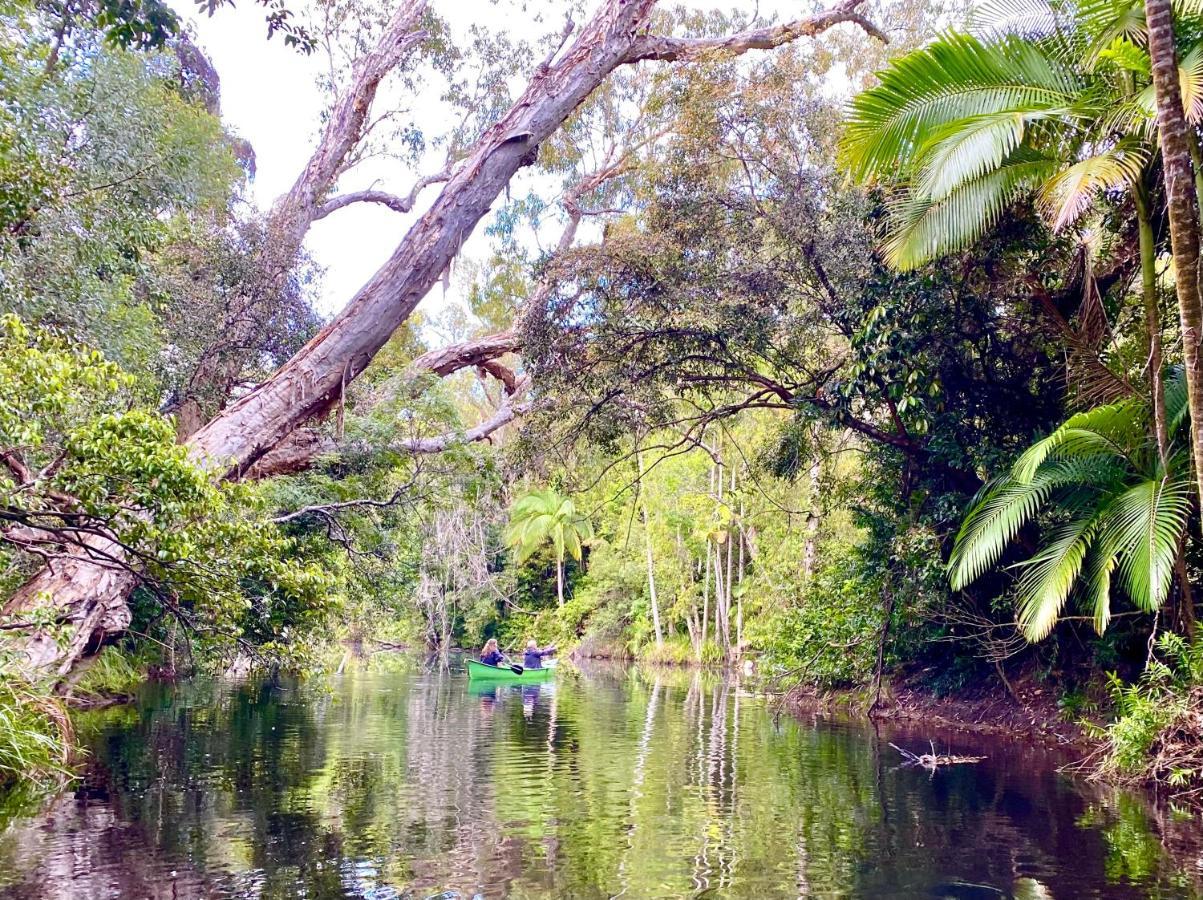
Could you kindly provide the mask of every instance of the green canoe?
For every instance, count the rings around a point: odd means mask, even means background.
[[[513,682],[517,683],[540,682],[546,680],[554,675],[554,667],[546,667],[538,669],[525,669],[520,676],[504,665],[500,667],[488,665],[475,660],[467,660],[466,663],[469,679],[480,681],[487,680]]]

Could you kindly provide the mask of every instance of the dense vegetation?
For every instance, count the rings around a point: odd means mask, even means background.
[[[297,44],[328,49],[330,110],[307,168],[266,214],[247,200],[254,150],[222,125],[216,74],[170,16],[148,40],[140,11],[16,1],[0,10],[0,540],[5,692],[0,699],[0,783],[63,767],[68,724],[54,698],[127,689],[140,675],[326,667],[398,643],[439,653],[495,637],[508,649],[531,637],[580,652],[678,664],[751,665],[779,685],[850,689],[870,707],[889,702],[892,684],[942,693],[1016,692],[1015,682],[1040,681],[1071,716],[1089,711],[1109,749],[1103,771],[1199,790],[1203,775],[1194,590],[1199,576],[1200,370],[1197,179],[1203,123],[1203,11],[1177,7],[1168,60],[1181,79],[1164,83],[1165,39],[1127,0],[985,9],[939,37],[944,11],[898,5],[881,11],[891,43],[851,5],[790,30],[734,18],[641,10],[664,44],[599,13],[582,49],[556,56],[566,35],[528,40],[444,21],[424,4],[316,3],[311,21],[277,26]],[[320,272],[303,248],[309,225],[356,202],[382,203],[403,216],[447,183],[380,273],[328,324],[312,308]],[[382,153],[421,172],[408,194],[340,188],[340,177]],[[577,90],[575,64],[621,34],[631,41],[567,109],[539,87],[552,70]],[[506,188],[465,260],[449,267],[477,219],[449,223],[450,209],[483,211]],[[424,97],[447,103],[446,122],[409,122]],[[530,108],[559,116],[543,135],[515,129]],[[441,276],[445,299],[412,310]],[[515,72],[534,79],[521,100]]]

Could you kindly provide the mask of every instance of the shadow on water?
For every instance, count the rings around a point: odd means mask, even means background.
[[[696,672],[643,672],[621,667],[567,669],[540,685],[469,684],[460,670],[401,666],[397,672],[349,674],[328,683],[148,686],[135,707],[99,712],[83,724],[92,755],[84,782],[37,817],[12,819],[0,838],[0,897],[192,897],[426,897],[450,891],[466,897],[824,897],[1037,898],[1200,896],[1199,822],[1150,808],[1142,797],[1084,786],[1056,773],[1056,759],[998,741],[952,747],[988,755],[984,763],[932,772],[902,766],[888,742],[926,746],[926,735],[774,716],[735,682]]]

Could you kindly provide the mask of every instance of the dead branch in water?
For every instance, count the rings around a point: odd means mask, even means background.
[[[917,755],[892,743],[888,744],[904,757],[904,765],[917,765],[933,770],[940,766],[977,763],[985,759],[985,756],[965,756],[936,754],[933,741],[929,741],[931,752],[926,754]]]

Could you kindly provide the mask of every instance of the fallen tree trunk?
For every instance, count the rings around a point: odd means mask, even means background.
[[[384,265],[356,294],[343,311],[270,379],[228,407],[189,439],[190,457],[220,478],[238,478],[302,424],[322,414],[341,399],[345,386],[361,372],[446,270],[473,229],[519,169],[533,163],[540,143],[555,132],[576,107],[618,67],[645,59],[682,60],[713,52],[741,53],[751,49],[769,49],[805,36],[814,36],[841,22],[854,22],[881,37],[855,10],[864,0],[846,0],[830,10],[798,21],[719,38],[688,39],[652,36],[646,33],[657,0],[606,0],[561,57],[540,65],[522,96],[480,139],[474,149],[453,174],[430,209],[413,226]],[[57,607],[60,619],[78,632],[67,648],[50,649],[40,635],[24,636],[28,664],[66,674],[83,652],[103,640],[110,624],[124,628],[116,614],[136,580],[133,575],[114,577],[113,572],[79,559],[43,570],[20,590],[10,605],[16,611],[45,597]]]

